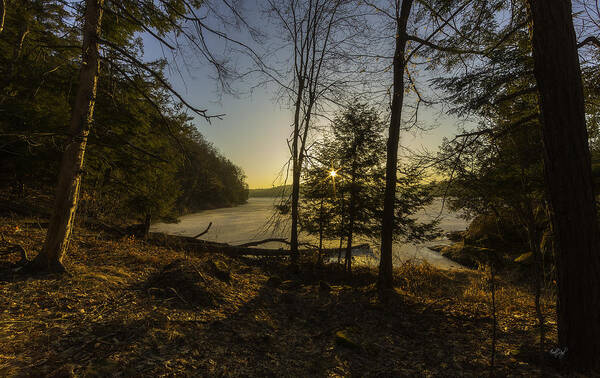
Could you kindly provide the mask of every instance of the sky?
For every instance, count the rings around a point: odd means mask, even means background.
[[[277,99],[274,86],[256,88],[250,93],[250,88],[257,84],[251,80],[244,83],[232,83],[240,94],[234,96],[221,93],[217,90],[217,83],[212,78],[215,74],[206,63],[194,58],[193,54],[186,54],[186,65],[180,57],[175,58],[169,53],[165,54],[156,41],[144,35],[145,58],[166,57],[171,63],[168,72],[168,78],[173,87],[182,94],[187,101],[200,108],[207,108],[211,114],[224,114],[223,120],[215,119],[210,123],[198,117],[193,121],[196,127],[223,155],[242,168],[246,176],[246,181],[250,188],[264,188],[282,184],[282,169],[290,156],[286,140],[290,134],[293,113],[291,109]],[[434,130],[414,134],[405,132],[401,137],[401,145],[414,150],[436,150],[444,137],[451,136],[457,132],[456,120],[442,114],[438,108],[422,110],[420,117],[426,126],[438,125]],[[247,13],[251,22],[260,23],[260,15],[251,11]],[[222,49],[218,42],[212,42],[216,50]]]

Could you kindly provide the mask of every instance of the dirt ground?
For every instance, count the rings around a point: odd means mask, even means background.
[[[336,264],[319,267],[305,260],[296,272],[289,270],[286,260],[234,258],[220,254],[189,255],[183,251],[154,246],[132,237],[117,239],[102,233],[77,228],[65,264],[71,275],[55,276],[32,276],[14,272],[19,255],[0,256],[0,376],[118,376],[490,376],[535,376],[540,374],[537,346],[537,326],[532,295],[525,289],[501,280],[497,294],[498,320],[497,343],[494,366],[490,368],[492,323],[487,277],[483,271],[441,271],[430,266],[406,264],[396,269],[396,289],[387,303],[379,303],[375,290],[376,270],[358,267],[350,278]],[[20,244],[33,256],[40,247],[45,233],[44,225],[34,220],[3,218],[0,222],[0,253],[10,245]],[[549,300],[545,305],[548,350],[555,338],[556,326]],[[554,362],[545,362],[546,375],[560,375]]]

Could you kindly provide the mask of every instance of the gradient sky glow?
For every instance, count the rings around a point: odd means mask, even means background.
[[[291,132],[292,110],[277,102],[273,92],[262,88],[255,90],[253,94],[240,96],[220,95],[216,92],[216,86],[207,70],[197,69],[190,72],[173,72],[170,76],[170,83],[195,105],[208,108],[211,114],[225,114],[222,120],[214,119],[211,124],[198,117],[193,121],[197,128],[223,155],[242,168],[247,177],[247,182],[250,188],[264,188],[282,184],[280,174],[289,156],[289,152],[286,141]],[[457,132],[456,119],[441,115],[437,109],[429,109],[421,112],[420,116],[426,126],[438,125],[435,129],[426,132],[404,133],[401,137],[401,144],[413,150],[436,150],[441,143],[443,137],[450,137]]]
[[[196,127],[223,155],[242,168],[247,177],[247,182],[250,188],[264,188],[282,184],[281,171],[289,156],[289,152],[286,140],[291,133],[292,111],[276,101],[275,88],[259,87],[250,94],[235,96],[218,93],[216,82],[211,79],[213,70],[205,63],[186,56],[187,64],[183,64],[181,57],[176,58],[178,69],[173,63],[168,70],[168,77],[173,87],[183,95],[185,99],[195,106],[208,109],[211,114],[225,114],[222,120],[214,119],[211,124],[198,117],[193,121]],[[444,136],[450,137],[457,132],[456,118],[441,116],[438,109],[427,109],[420,112],[420,118],[427,127],[438,125],[434,130],[412,134],[406,133],[401,136],[401,144],[413,150],[436,150]],[[143,35],[146,59],[165,57],[172,63],[173,57],[165,54],[156,41]],[[249,82],[234,85],[241,92],[248,92],[250,87],[257,83]],[[250,18],[260,23],[256,11]]]

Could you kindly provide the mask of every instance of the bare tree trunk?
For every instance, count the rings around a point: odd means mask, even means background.
[[[347,273],[351,273],[352,246],[353,238],[354,224],[356,209],[356,188],[355,190],[356,182],[356,163],[354,159],[351,170],[351,185],[350,192],[349,209],[348,230],[347,243],[345,261],[345,265]]]
[[[397,172],[397,158],[399,142],[402,110],[404,94],[405,51],[407,42],[406,33],[408,20],[414,0],[402,0],[400,12],[396,11],[396,21],[397,25],[395,50],[393,62],[393,75],[394,79],[389,132],[387,144],[386,179],[382,225],[381,250],[381,255],[379,268],[378,289],[380,293],[393,288],[392,248],[394,227],[394,206],[396,194]]]
[[[342,236],[344,235],[340,236],[340,239],[338,251],[338,264],[342,263],[341,262],[341,256],[343,244],[344,237]]]
[[[346,248],[345,257],[345,269],[347,273],[351,273],[352,272],[351,267],[352,249],[353,237],[353,219],[351,214],[349,221],[349,228],[348,232]]]
[[[79,84],[74,105],[71,116],[70,129],[71,138],[63,154],[56,192],[54,211],[50,221],[43,249],[31,264],[32,269],[50,271],[64,271],[62,260],[67,250],[74,222],[80,189],[83,163],[87,140],[93,116],[100,60],[98,42],[101,25],[103,0],[87,0],[83,33],[82,60],[79,76]]]
[[[302,104],[302,99],[304,87],[304,81],[300,78],[298,85],[298,92],[295,106],[293,138],[292,143],[292,187],[291,210],[292,225],[291,223],[290,247],[292,264],[295,265],[298,263],[298,228],[299,200],[300,178],[301,171],[299,155],[300,121],[300,112]]]
[[[583,88],[572,16],[571,2],[567,0],[528,0],[532,21],[532,40],[536,79],[539,90],[544,148],[545,175],[551,213],[551,221],[556,244],[558,280],[558,322],[560,347],[568,347],[567,357],[573,369],[584,370],[600,367],[600,262],[600,244],[591,171],[591,162],[585,116]]]
[[[321,198],[320,204],[320,208],[319,229],[319,241],[318,258],[318,262],[317,260],[318,265],[321,265],[323,260],[322,251],[323,242],[324,224],[323,206],[324,198]]]
[[[152,217],[150,213],[146,214],[143,226],[143,236],[144,240],[147,240],[149,235],[149,232],[151,224],[151,219]]]

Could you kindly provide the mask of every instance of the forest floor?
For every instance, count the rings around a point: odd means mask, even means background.
[[[319,267],[305,261],[295,273],[280,259],[233,258],[220,254],[189,255],[183,252],[152,245],[132,237],[118,239],[82,228],[76,228],[65,263],[70,274],[61,276],[30,276],[14,271],[18,255],[0,256],[0,376],[292,376],[489,376],[492,333],[489,286],[484,272],[439,270],[427,265],[406,264],[396,269],[396,288],[386,305],[378,302],[375,288],[376,270],[357,267],[350,278],[335,264]],[[534,376],[540,373],[537,350],[537,325],[531,292],[500,277],[497,294],[498,328],[494,376]],[[45,233],[44,225],[30,219],[0,218],[0,253],[8,243],[21,245],[33,255],[40,249]],[[548,350],[556,332],[552,307],[549,300],[545,305]],[[559,375],[555,367],[546,366],[546,374]]]

